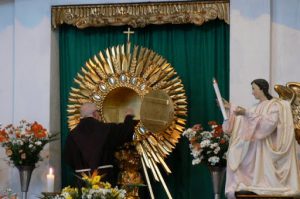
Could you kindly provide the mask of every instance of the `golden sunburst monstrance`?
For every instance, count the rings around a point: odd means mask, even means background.
[[[68,124],[70,129],[73,129],[78,123],[80,119],[79,109],[82,104],[86,102],[93,102],[97,105],[101,118],[105,122],[121,122],[124,117],[124,110],[129,107],[134,109],[136,118],[140,120],[135,129],[133,142],[137,150],[140,155],[146,178],[148,175],[146,167],[150,169],[155,180],[161,182],[169,198],[171,198],[171,196],[158,167],[159,163],[167,173],[172,173],[164,160],[173,150],[185,127],[187,111],[187,100],[182,82],[174,69],[164,58],[153,51],[143,47],[135,46],[131,49],[131,45],[128,41],[127,45],[115,46],[105,50],[105,53],[100,52],[96,55],[88,60],[82,70],[74,80],[78,86],[71,88],[67,110],[68,114]],[[150,179],[146,179],[148,183]]]

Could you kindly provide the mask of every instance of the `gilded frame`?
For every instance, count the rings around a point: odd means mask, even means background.
[[[229,24],[229,1],[189,1],[185,2],[158,2],[115,4],[80,5],[52,6],[51,10],[52,18],[51,16],[52,26],[54,29],[63,24],[68,24],[80,28],[110,26],[117,26],[128,25],[134,28],[141,27],[151,24],[189,24],[201,25],[206,22],[217,18],[224,21]]]

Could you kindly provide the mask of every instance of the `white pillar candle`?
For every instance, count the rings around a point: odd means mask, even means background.
[[[53,173],[53,169],[51,167],[49,170],[49,174],[47,174],[47,192],[54,192],[54,181],[55,177]]]
[[[215,78],[213,78],[213,85],[217,98],[219,104],[224,120],[227,120],[228,119],[225,109],[224,105],[220,92],[218,85],[218,84]]]

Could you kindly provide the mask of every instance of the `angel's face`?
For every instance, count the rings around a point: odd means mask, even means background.
[[[254,82],[252,85],[252,92],[253,96],[257,99],[263,99],[261,98],[265,96],[264,95],[263,90],[258,87]]]

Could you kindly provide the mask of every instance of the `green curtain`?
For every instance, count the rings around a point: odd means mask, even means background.
[[[183,81],[188,99],[188,108],[187,127],[197,123],[201,123],[205,126],[209,120],[215,120],[222,123],[221,112],[216,105],[215,96],[212,85],[212,78],[216,77],[219,83],[221,92],[228,100],[229,88],[229,26],[222,21],[214,20],[201,26],[197,26],[189,24],[185,25],[150,25],[143,28],[134,29],[135,33],[131,38],[131,43],[149,48],[166,58],[176,70]],[[71,26],[64,25],[59,28],[60,72],[61,116],[62,148],[64,148],[66,137],[69,132],[67,125],[67,115],[66,111],[68,100],[68,96],[71,86],[75,86],[73,79],[84,65],[86,60],[105,48],[125,43],[127,36],[122,33],[128,27],[117,27],[89,28],[81,30]],[[174,198],[179,199],[212,198],[213,194],[210,175],[207,168],[202,165],[193,166],[187,139],[182,137],[173,153],[166,160],[173,173],[168,176],[164,175],[167,184]],[[72,177],[65,163],[62,160],[62,186],[71,185]],[[156,198],[167,198],[160,184],[154,183],[154,189]]]

